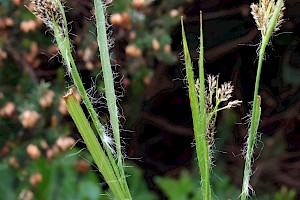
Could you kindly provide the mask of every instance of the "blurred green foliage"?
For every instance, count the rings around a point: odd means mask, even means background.
[[[76,156],[71,156],[72,153],[76,153],[79,149],[74,149],[66,153],[61,154],[54,160],[51,163],[47,162],[45,158],[41,158],[34,162],[29,163],[25,166],[18,170],[11,167],[5,161],[1,162],[0,177],[1,175],[0,189],[1,193],[0,200],[17,199],[21,198],[20,195],[23,190],[30,190],[34,191],[34,199],[86,199],[93,200],[100,199],[101,189],[97,175],[97,174],[90,172],[84,175],[77,172],[74,167]],[[30,175],[39,172],[42,176],[42,182],[32,189],[32,187],[27,180]]]
[[[199,190],[199,184],[197,176],[192,176],[188,171],[182,171],[178,178],[166,177],[156,177],[155,181],[159,187],[169,200],[195,200],[202,199],[202,194]],[[212,188],[214,188],[213,193],[213,199],[238,199],[240,194],[239,188],[232,186],[230,182],[230,178],[222,173],[218,167],[214,172],[211,183],[212,183]],[[263,200],[294,200],[296,197],[296,192],[294,189],[290,189],[283,187],[274,194],[266,195],[259,197],[253,196],[252,199]]]
[[[150,191],[146,182],[143,175],[143,171],[140,169],[135,165],[131,166],[129,162],[128,165],[125,171],[128,176],[127,181],[128,179],[128,182],[132,197],[137,200],[145,200],[143,199],[152,200],[157,200],[159,199],[157,195],[154,192]]]

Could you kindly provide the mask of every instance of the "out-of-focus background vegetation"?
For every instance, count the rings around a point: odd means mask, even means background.
[[[199,30],[199,10],[203,10],[205,47],[205,71],[210,74],[219,74],[221,82],[231,80],[236,88],[234,96],[244,102],[240,108],[224,112],[218,117],[217,124],[215,162],[212,175],[214,195],[220,199],[237,199],[240,193],[244,160],[241,154],[247,132],[247,125],[244,118],[249,112],[254,86],[256,71],[257,48],[261,40],[250,13],[249,6],[252,1],[214,0],[207,1],[201,0],[116,0],[107,8],[114,46],[110,52],[115,71],[118,75],[116,79],[123,115],[124,130],[122,134],[127,158],[127,167],[128,180],[134,199],[146,200],[167,199],[175,200],[190,199],[200,199],[198,170],[196,163],[193,142],[192,122],[181,56],[182,49],[181,38],[180,17],[184,16],[187,36],[192,56],[197,64],[197,53]],[[29,12],[30,6],[29,0],[0,0],[0,200],[61,199],[83,199],[87,200],[110,199],[106,194],[107,186],[97,171],[66,109],[62,96],[71,84],[63,67],[51,34],[44,25]],[[257,196],[252,199],[292,200],[300,198],[300,129],[299,125],[300,95],[300,0],[286,0],[285,21],[280,32],[274,36],[267,52],[266,61],[263,67],[260,94],[262,98],[262,117],[259,131],[261,133],[255,154],[254,172],[251,182]],[[71,0],[64,3],[69,8],[67,14],[77,65],[87,88],[99,98],[104,90],[100,72],[101,68],[96,42],[93,15],[93,1]],[[106,121],[107,112],[100,102],[96,106],[103,121]]]

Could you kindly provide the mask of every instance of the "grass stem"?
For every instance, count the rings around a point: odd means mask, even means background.
[[[245,163],[243,181],[242,191],[241,196],[241,200],[245,200],[249,194],[248,189],[249,191],[250,184],[249,186],[251,172],[251,168],[253,153],[253,149],[256,142],[257,134],[260,118],[261,110],[260,108],[261,100],[258,94],[260,79],[261,72],[266,48],[269,42],[270,38],[274,32],[280,13],[284,4],[283,0],[278,0],[276,4],[275,9],[270,20],[266,34],[262,36],[262,41],[259,52],[259,58],[257,71],[255,84],[255,88],[253,98],[253,105],[251,117],[251,122],[246,147]],[[261,5],[261,0],[260,3]]]
[[[200,91],[199,99],[200,117],[200,128],[199,135],[195,135],[196,138],[199,138],[201,144],[202,154],[203,155],[203,160],[198,160],[198,162],[203,162],[204,180],[202,180],[202,182],[204,189],[205,199],[211,199],[210,177],[210,168],[209,149],[208,144],[206,138],[206,134],[207,118],[206,114],[205,95],[205,85],[204,64],[204,49],[203,40],[202,15],[202,11],[200,11],[200,44],[199,59],[198,63],[199,67],[199,71]],[[198,154],[201,152],[196,152]]]
[[[112,167],[104,151],[100,145],[87,119],[84,114],[82,109],[71,88],[69,93],[64,96],[65,101],[70,114],[80,133],[99,170],[100,170],[104,178],[115,196],[118,200],[122,200],[127,199],[121,187],[120,188],[120,183],[117,179],[114,172]]]
[[[204,92],[205,90],[204,81],[205,81],[204,77],[203,56],[203,45],[202,22],[202,14],[200,14],[201,31],[200,42],[200,55],[199,62],[200,84],[200,98],[198,99],[196,92],[194,76],[193,67],[190,56],[186,39],[185,31],[184,30],[183,19],[181,19],[182,29],[182,34],[184,53],[184,57],[187,77],[189,94],[191,110],[192,110],[192,114],[194,130],[196,149],[197,158],[200,172],[201,182],[201,188],[205,200],[211,200],[210,175],[210,166],[209,151],[208,144],[206,138],[206,125],[205,98]]]
[[[107,104],[110,116],[110,122],[113,132],[117,155],[117,163],[121,177],[122,186],[127,195],[131,198],[127,183],[125,174],[124,169],[122,155],[120,135],[120,126],[118,109],[117,104],[117,100],[114,87],[114,80],[113,73],[111,67],[107,34],[106,29],[106,23],[105,10],[104,5],[101,0],[94,0],[95,12],[96,19],[97,39],[100,55],[102,65],[102,69],[105,87],[105,93],[107,101]]]

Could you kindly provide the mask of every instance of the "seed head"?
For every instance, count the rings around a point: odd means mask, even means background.
[[[210,92],[214,92],[216,88],[218,76],[216,76],[208,75],[208,81],[207,79],[208,85],[208,89]]]
[[[207,124],[206,129],[206,139],[208,143],[208,145],[211,149],[214,145],[215,141],[214,134],[216,133],[215,122],[215,117],[213,120],[209,120],[211,121]]]
[[[266,35],[268,28],[269,27],[271,18],[275,10],[275,1],[273,0],[262,0],[261,5],[262,6],[258,6],[258,4],[256,4],[252,3],[250,7],[251,9],[251,14],[252,14],[257,26],[258,30],[260,30],[263,37]],[[283,12],[285,9],[284,5],[281,9],[280,13],[273,31],[274,32],[278,31],[283,22]]]
[[[234,88],[231,84],[231,82],[228,82],[223,84],[222,83],[221,88],[218,89],[217,94],[217,98],[221,100],[221,101],[225,101],[229,100],[232,96],[231,93],[232,93]]]
[[[242,101],[238,100],[233,100],[235,101],[231,101],[226,105],[229,106],[231,108],[233,108],[241,105]]]
[[[64,33],[64,23],[61,11],[58,4],[57,4],[56,0],[31,0],[31,2],[34,6],[33,7],[33,12],[37,17],[41,19],[46,26],[53,30],[53,22],[55,21],[59,27],[61,33]]]
[[[214,148],[214,135],[216,132],[215,124],[216,122],[216,118],[218,110],[228,109],[231,108],[236,107],[241,105],[242,101],[238,100],[234,100],[227,103],[227,105],[221,108],[218,108],[219,103],[227,101],[232,97],[232,94],[234,87],[231,83],[232,82],[227,82],[223,83],[219,88],[218,85],[218,76],[208,75],[208,77],[206,81],[208,87],[205,88],[205,102],[206,112],[207,116],[210,116],[209,120],[206,125],[206,139],[208,143],[208,145],[210,149]],[[200,83],[199,79],[197,79],[195,85],[195,87],[198,97],[200,96]]]

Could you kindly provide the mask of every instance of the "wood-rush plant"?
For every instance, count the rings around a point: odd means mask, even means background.
[[[200,50],[198,67],[199,65],[199,79],[197,79],[195,84],[193,68],[187,44],[187,43],[182,20],[182,33],[184,52],[184,57],[186,69],[190,101],[192,112],[197,157],[201,176],[201,188],[203,195],[203,199],[207,200],[211,200],[210,171],[212,165],[212,161],[214,146],[215,121],[217,116],[217,112],[224,109],[235,107],[240,105],[241,101],[238,100],[230,101],[226,106],[219,108],[220,103],[224,101],[228,101],[233,90],[231,83],[225,83],[218,89],[218,77],[208,75],[207,82],[208,87],[205,87],[205,83],[203,61],[203,43],[202,20],[202,15],[200,11]],[[244,153],[245,153],[245,164],[241,197],[242,200],[245,200],[249,195],[251,168],[253,153],[253,149],[256,142],[257,132],[259,124],[261,112],[261,100],[258,92],[261,70],[266,48],[273,33],[278,31],[283,21],[283,10],[285,9],[283,0],[278,0],[276,4],[275,4],[274,0],[261,0],[258,5],[253,3],[251,6],[252,14],[255,20],[256,24],[262,35],[262,40],[259,49],[259,58],[253,100],[249,133]]]
[[[120,129],[119,116],[114,87],[114,81],[110,61],[106,25],[105,6],[101,0],[94,0],[97,34],[97,38],[100,54],[105,87],[105,94],[107,101],[111,126],[113,134],[113,138],[111,138],[104,126],[99,120],[96,112],[92,105],[90,97],[83,85],[74,60],[72,54],[67,21],[65,16],[64,7],[59,0],[30,0],[34,4],[33,13],[45,23],[48,28],[52,31],[67,70],[67,74],[71,77],[77,90],[80,94],[99,137],[101,141],[100,144],[93,130],[80,105],[80,103],[75,97],[73,88],[64,96],[68,109],[96,164],[116,199],[121,200],[125,200],[132,199],[126,180],[122,155],[120,137]],[[182,19],[182,33],[184,52],[184,59],[186,68],[188,88],[192,113],[196,148],[197,158],[200,172],[201,182],[201,190],[203,195],[203,199],[208,200],[212,199],[212,191],[210,183],[210,174],[213,164],[214,137],[215,129],[215,124],[218,111],[235,107],[240,105],[241,101],[237,100],[229,101],[234,88],[230,82],[219,85],[217,76],[208,75],[205,82],[204,65],[203,33],[202,28],[202,14],[200,11],[200,48],[198,65],[199,69],[199,78],[195,80],[192,63],[189,52]],[[260,104],[261,100],[258,94],[259,83],[261,70],[266,48],[273,33],[278,30],[283,21],[283,10],[285,9],[283,0],[278,0],[276,4],[274,0],[260,0],[259,5],[251,4],[251,12],[262,35],[262,41],[259,48],[259,58],[253,100],[253,105],[249,133],[245,149],[245,164],[241,199],[245,200],[249,194],[249,183],[250,179],[253,150],[256,140],[261,111]],[[223,102],[229,102],[226,104],[222,106]]]
[[[83,112],[79,102],[75,97],[72,88],[64,98],[71,116],[84,140],[96,164],[116,199],[123,200],[132,199],[126,180],[124,169],[124,164],[121,151],[119,115],[114,87],[114,81],[110,61],[107,38],[106,27],[105,7],[101,0],[94,0],[97,31],[97,38],[100,54],[105,87],[105,92],[110,118],[110,122],[113,132],[113,139],[108,135],[106,130],[99,120],[98,116],[84,87],[79,74],[74,60],[72,54],[67,21],[65,16],[64,7],[59,0],[30,0],[34,4],[33,13],[45,23],[47,27],[52,30],[64,63],[70,76],[82,98],[82,100],[86,107],[101,141],[102,146],[98,141],[86,117]]]
[[[258,92],[262,65],[264,58],[266,46],[268,45],[270,39],[274,32],[278,31],[283,21],[284,1],[282,0],[278,0],[275,5],[275,0],[260,0],[258,6],[257,4],[253,4],[250,6],[252,11],[251,12],[258,28],[261,31],[262,39],[259,49],[259,56],[257,72],[253,100],[253,105],[251,115],[250,130],[249,128],[247,143],[244,151],[245,153],[245,163],[243,183],[241,197],[242,200],[245,200],[249,194],[249,188],[251,189],[249,184],[251,172],[251,168],[253,153],[253,149],[256,142],[257,132],[259,124],[261,112],[260,104],[261,102],[260,96],[258,96]]]
[[[201,188],[204,200],[210,200],[212,197],[212,192],[210,182],[210,172],[213,165],[214,136],[215,130],[215,123],[218,111],[238,106],[242,103],[238,100],[230,101],[224,106],[220,108],[220,104],[229,100],[233,91],[233,87],[230,82],[222,84],[219,88],[218,81],[218,77],[209,75],[207,79],[207,86],[205,86],[204,65],[203,30],[202,32],[202,14],[200,11],[200,45],[199,60],[198,64],[199,68],[199,79],[195,81],[194,77],[193,66],[189,52],[184,29],[183,20],[181,20],[182,26],[182,33],[185,65],[186,69],[188,88],[193,121],[196,150],[198,163],[200,171],[201,183]]]

